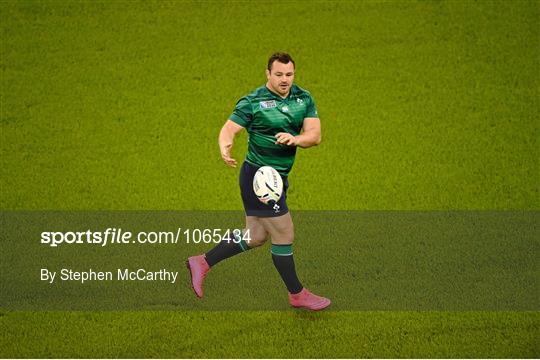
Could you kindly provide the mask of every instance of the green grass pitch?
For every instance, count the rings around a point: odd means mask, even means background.
[[[242,206],[237,187],[237,172],[222,165],[217,146],[217,133],[239,97],[263,83],[266,58],[276,50],[290,51],[297,63],[296,83],[310,90],[316,99],[323,126],[323,142],[319,147],[299,152],[290,180],[289,207],[294,210],[539,210],[540,154],[538,124],[540,85],[540,3],[536,1],[315,1],[206,2],[176,1],[144,2],[0,1],[1,56],[0,102],[0,210],[240,210]],[[530,311],[329,311],[314,314],[298,311],[122,311],[116,312],[0,311],[0,357],[463,357],[540,357],[538,308]],[[245,133],[235,144],[234,154],[240,161],[246,151]]]

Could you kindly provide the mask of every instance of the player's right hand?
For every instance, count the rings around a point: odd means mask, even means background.
[[[224,162],[229,166],[235,168],[237,165],[237,161],[233,158],[230,155],[230,147],[228,148],[223,148],[221,151],[221,155]]]

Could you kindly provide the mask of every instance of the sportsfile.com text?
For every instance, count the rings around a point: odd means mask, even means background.
[[[247,242],[251,241],[249,230],[231,229],[192,229],[179,227],[176,231],[141,231],[134,233],[118,228],[108,228],[103,231],[94,231],[90,230],[82,231],[46,231],[41,233],[40,243],[51,247],[55,247],[66,244],[70,245],[75,244],[88,244],[105,246],[109,244],[176,244],[183,241],[196,244],[201,243],[218,243],[225,239],[237,243],[243,240]]]

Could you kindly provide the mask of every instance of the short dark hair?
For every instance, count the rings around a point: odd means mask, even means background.
[[[277,52],[273,54],[272,54],[269,59],[268,61],[267,68],[270,72],[274,61],[278,61],[284,64],[287,64],[292,61],[293,67],[295,67],[295,63],[291,56],[287,53],[281,52]]]

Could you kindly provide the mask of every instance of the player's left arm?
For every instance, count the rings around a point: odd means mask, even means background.
[[[280,133],[276,134],[277,141],[275,142],[278,144],[282,144],[292,146],[299,146],[297,147],[308,148],[320,144],[321,140],[321,126],[319,118],[310,117],[304,119],[303,124],[302,131],[300,135],[294,136],[288,133]]]
[[[302,134],[296,136],[296,146],[306,148],[320,144],[322,139],[321,136],[321,123],[319,118],[305,118],[303,122]]]

